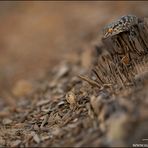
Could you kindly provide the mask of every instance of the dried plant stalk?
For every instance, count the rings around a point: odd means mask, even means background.
[[[114,63],[117,64],[123,68],[123,65],[132,65],[132,61],[134,60],[139,61],[148,53],[148,25],[145,19],[140,19],[135,16],[131,15],[129,15],[127,16],[121,17],[120,19],[116,21],[111,24],[106,26],[105,29],[104,35],[102,39],[103,42],[107,48],[108,52],[109,52]],[[121,26],[120,24],[122,24],[122,28]],[[125,20],[124,21],[124,22],[121,21]],[[109,33],[108,34],[108,35],[105,34]]]
[[[128,15],[122,17],[116,21],[104,27],[104,35],[102,39],[103,42],[111,58],[111,61],[115,64],[114,68],[110,68],[110,74],[111,72],[114,76],[118,75],[122,83],[124,83],[124,82],[125,77],[127,82],[132,81],[132,80],[134,76],[137,72],[137,67],[135,67],[135,63],[139,64],[140,63],[144,60],[148,53],[148,25],[146,19],[141,19],[133,15]],[[100,63],[97,64],[100,65]],[[111,65],[108,66],[111,67]]]

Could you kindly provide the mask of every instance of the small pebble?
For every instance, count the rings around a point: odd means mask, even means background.
[[[6,119],[3,119],[2,123],[4,124],[2,125],[7,125],[12,123],[12,120],[8,118],[4,118]]]

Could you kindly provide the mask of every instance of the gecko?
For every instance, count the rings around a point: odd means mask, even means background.
[[[106,25],[103,29],[103,39],[107,38],[120,33],[121,32],[123,32],[129,30],[130,27],[137,24],[138,22],[138,17],[137,17],[134,15],[125,15],[127,16],[122,16],[122,17],[115,21],[110,24]]]

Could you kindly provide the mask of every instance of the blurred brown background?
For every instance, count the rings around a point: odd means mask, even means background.
[[[46,70],[48,70],[60,62],[61,62],[65,54],[68,54],[70,58],[72,55],[71,51],[79,50],[84,44],[89,45],[92,40],[94,40],[102,26],[111,21],[122,15],[130,14],[134,14],[143,17],[148,15],[148,2],[144,1],[135,1],[130,2],[126,1],[118,2],[120,1],[100,2],[102,1],[92,2],[52,2],[48,1],[44,2],[39,1],[37,2],[28,2],[30,1],[15,2],[11,1],[3,2],[1,0],[0,5],[0,71],[0,89],[5,90],[14,84],[17,80],[21,79],[36,78],[42,76]]]

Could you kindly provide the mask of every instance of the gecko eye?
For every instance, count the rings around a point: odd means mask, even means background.
[[[112,33],[113,31],[112,27],[111,29],[110,27],[108,30],[109,33]]]

